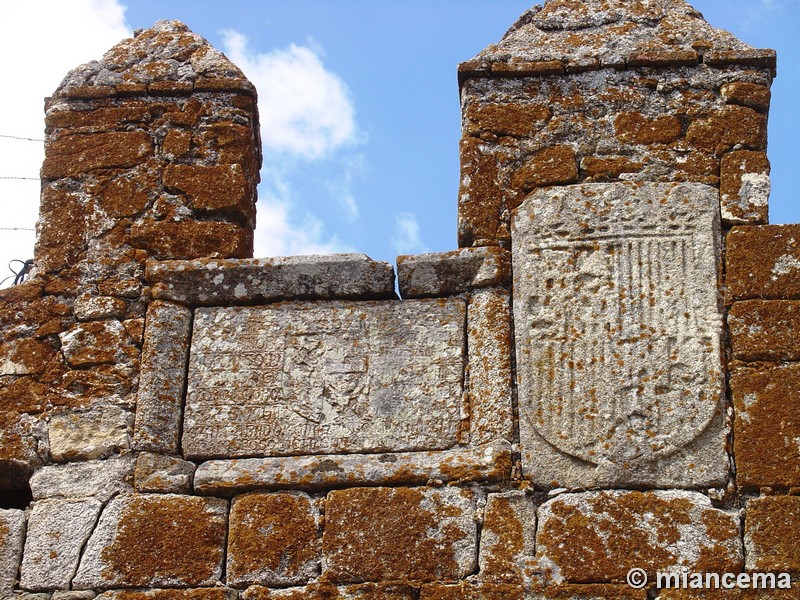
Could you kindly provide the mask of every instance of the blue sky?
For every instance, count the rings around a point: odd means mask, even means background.
[[[499,38],[533,0],[406,0],[394,3],[371,0],[229,0],[223,4],[206,0],[27,0],[0,0],[0,54],[7,81],[15,81],[13,98],[0,100],[0,135],[42,138],[42,97],[53,91],[68,69],[97,57],[135,28],[147,27],[160,18],[179,19],[235,60],[259,88],[265,156],[259,205],[256,256],[356,250],[393,263],[397,254],[455,249],[460,125],[456,66]],[[751,45],[778,49],[778,76],[773,87],[769,153],[773,165],[772,223],[800,222],[800,205],[793,190],[794,144],[800,137],[800,121],[794,107],[800,79],[800,3],[796,0],[696,0],[691,3],[715,26],[727,29]],[[0,180],[0,227],[32,228],[36,217],[39,185],[33,181]],[[41,159],[39,143],[0,138],[0,176],[36,176]],[[32,256],[32,232],[0,230],[0,279],[5,276],[8,259]]]

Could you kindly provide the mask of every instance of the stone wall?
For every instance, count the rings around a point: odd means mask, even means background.
[[[33,278],[0,294],[0,596],[25,598],[130,600],[318,598],[415,600],[699,597],[796,598],[795,590],[714,592],[702,596],[654,587],[656,573],[774,573],[783,585],[799,577],[800,398],[800,226],[766,226],[769,178],[765,135],[775,52],[753,49],[709,25],[682,0],[552,0],[525,13],[501,41],[459,67],[463,128],[458,251],[398,258],[396,269],[360,254],[255,259],[251,257],[260,153],[255,90],[234,65],[178,22],[160,22],[70,73],[46,105],[47,139]],[[634,566],[651,578],[644,590],[625,585]]]

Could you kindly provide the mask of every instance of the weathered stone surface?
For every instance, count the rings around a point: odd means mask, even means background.
[[[784,300],[748,300],[735,303],[729,311],[728,321],[734,358],[746,361],[784,361],[800,359],[800,301]]]
[[[504,188],[499,179],[499,156],[491,148],[478,139],[466,137],[460,141],[460,158],[461,170],[458,205],[458,242],[460,247],[482,246],[496,244],[499,239],[508,240],[508,232],[502,233],[500,229],[500,219],[504,203]]]
[[[726,281],[728,300],[759,299],[791,299],[800,298],[800,225],[767,225],[763,226],[734,227],[728,235],[726,242]]]
[[[256,308],[204,308],[196,310],[191,347],[182,449],[187,458],[205,458],[375,451],[404,451],[448,449],[457,443],[462,419],[465,307],[462,299],[368,303],[292,303]]]
[[[741,150],[728,153],[722,158],[720,175],[721,213],[722,219],[729,223],[766,223],[768,219],[768,203],[771,189],[770,176],[770,163],[765,152]]]
[[[96,596],[95,592],[88,590],[82,591],[57,591],[53,593],[51,600],[93,600]]]
[[[154,154],[153,142],[145,131],[100,133],[86,136],[66,135],[49,142],[46,149],[46,157],[41,168],[41,178],[46,179],[55,179],[78,176],[97,169],[128,168],[142,163]]]
[[[55,499],[34,502],[28,522],[28,528],[21,570],[20,587],[30,590],[39,591],[50,589],[68,589],[78,566],[81,550],[92,531],[102,508],[101,502],[95,499]]]
[[[164,171],[164,183],[167,188],[173,188],[186,194],[192,207],[201,211],[235,210],[248,219],[254,219],[255,209],[252,203],[252,195],[247,189],[247,182],[241,166],[237,164],[227,165],[213,166],[185,165],[169,165]]]
[[[592,583],[623,581],[631,568],[642,568],[652,579],[656,572],[680,572],[682,568],[692,572],[738,573],[743,564],[738,515],[712,508],[709,498],[696,492],[673,491],[635,492],[621,491],[604,491],[561,495],[541,506],[538,512],[538,528],[536,536],[536,556],[549,581],[556,583]]]
[[[536,187],[568,184],[577,182],[579,174],[576,155],[574,149],[568,146],[554,146],[537,151],[514,175],[512,182],[515,188],[526,192]]]
[[[513,437],[513,412],[511,394],[513,389],[510,294],[503,289],[486,289],[474,292],[469,301],[467,315],[467,339],[469,366],[470,443],[474,446],[503,440],[511,442]]]
[[[148,307],[144,342],[141,361],[141,370],[137,401],[136,419],[134,433],[134,447],[139,450],[146,450],[167,454],[177,454],[179,450],[183,395],[192,323],[192,311],[184,306],[162,301],[155,301]]]
[[[400,293],[403,298],[441,297],[460,294],[475,289],[496,286],[506,286],[510,284],[510,256],[507,250],[494,246],[463,248],[455,251],[417,255],[405,255],[397,257],[398,281]]]
[[[205,588],[185,589],[162,589],[140,590],[121,590],[107,591],[97,596],[97,600],[236,600],[238,596],[236,590],[223,587],[209,587]]]
[[[30,485],[34,501],[49,498],[80,498],[93,497],[104,503],[115,495],[132,491],[134,460],[133,455],[126,455],[121,457],[60,465],[45,466],[37,470],[30,479]]]
[[[264,303],[290,299],[322,300],[343,299],[394,299],[394,271],[388,263],[377,262],[362,254],[341,254],[329,256],[307,256],[236,260],[205,260],[150,262],[147,268],[147,280],[151,284],[154,297],[183,303],[194,306]]]
[[[113,499],[104,510],[99,522],[86,547],[73,586],[78,589],[105,589],[119,587],[194,587],[215,584],[221,576],[226,528],[227,502],[219,499],[172,495],[124,495]]]
[[[520,585],[487,583],[477,584],[463,582],[458,585],[427,584],[422,587],[420,600],[482,600],[486,599],[497,600],[647,600],[647,590],[635,590],[627,586],[603,584],[565,585],[542,587],[535,587],[527,589]]]
[[[783,587],[789,589],[779,589],[778,587],[781,583],[781,579],[775,574],[769,574],[759,573],[758,575],[745,573],[740,576],[744,578],[750,577],[748,584],[753,588],[748,589],[664,589],[659,595],[659,600],[797,600],[796,583],[783,579]],[[736,583],[736,577],[732,582]]]
[[[746,554],[746,569],[763,572],[788,572],[795,576],[800,573],[800,547],[796,542],[800,533],[800,496],[771,496],[748,500],[746,508],[744,541]]]
[[[481,600],[488,598],[495,600],[523,600],[527,598],[524,588],[520,585],[488,583],[474,583],[462,582],[458,584],[427,584],[422,586],[420,594],[420,600]]]
[[[721,485],[727,478],[726,434],[722,412],[721,317],[717,302],[719,220],[716,190],[697,184],[586,184],[534,193],[523,203],[513,220],[514,307],[519,388],[520,429],[524,474],[543,487],[581,487],[597,485]]]
[[[425,452],[378,454],[356,454],[212,460],[200,464],[195,475],[194,483],[195,491],[202,494],[226,496],[257,489],[298,489],[313,490],[352,485],[422,485],[432,480],[444,482],[479,481],[505,481],[511,477],[511,444],[501,443],[473,449]]]
[[[244,591],[242,595],[243,600],[368,600],[412,600],[416,599],[415,590],[408,585],[400,583],[369,583],[345,586],[335,586],[329,583],[319,583],[300,588],[291,588],[279,590],[257,586],[253,586]]]
[[[636,112],[622,112],[615,118],[614,125],[616,135],[620,142],[638,144],[669,144],[678,140],[682,133],[682,125],[680,119],[674,115],[663,115],[653,118],[648,118]]]
[[[127,306],[124,300],[109,296],[95,296],[88,293],[77,298],[74,305],[75,317],[80,321],[84,321],[114,319],[120,319],[124,317]]]
[[[78,324],[59,336],[61,340],[62,352],[68,364],[73,367],[80,368],[102,364],[114,364],[128,362],[138,357],[139,351],[130,338],[121,322],[114,320],[108,321],[96,321]]]
[[[499,43],[490,45],[469,62],[461,65],[460,71],[468,72],[471,76],[502,72],[496,68],[500,64],[512,67],[516,64],[554,62],[583,65],[610,66],[630,64],[653,66],[668,66],[697,63],[697,47],[715,51],[717,60],[749,65],[755,56],[761,57],[765,63],[774,67],[775,51],[754,49],[738,40],[730,33],[712,27],[683,0],[670,0],[661,3],[647,2],[632,3],[625,0],[550,0],[542,7],[536,6],[522,15]]]
[[[477,527],[475,521],[475,499],[469,490],[453,488],[354,488],[329,493],[325,505],[325,527],[323,535],[323,576],[333,583],[354,583],[385,580],[452,581],[460,579],[476,569]]]
[[[253,250],[253,234],[251,230],[232,223],[213,221],[150,221],[134,224],[131,228],[131,242],[134,247],[147,251],[151,257],[160,260],[183,260],[205,258],[240,259],[252,256]]]
[[[768,113],[771,97],[771,92],[769,88],[765,86],[742,81],[726,83],[722,86],[720,91],[723,98],[728,104],[736,104],[748,107],[763,113]]]
[[[320,574],[320,543],[318,531],[319,513],[310,497],[300,493],[279,492],[251,494],[237,497],[232,504],[229,527],[226,578],[229,585],[238,586],[257,584],[276,587],[305,584]]]
[[[192,463],[178,458],[160,455],[148,452],[143,452],[137,457],[134,474],[136,491],[141,492],[187,494],[191,491],[196,466]]]
[[[488,495],[481,536],[479,558],[479,578],[484,581],[529,585],[533,578],[536,567],[534,559],[535,555],[536,507],[531,497],[520,490]]]
[[[50,450],[53,460],[60,462],[75,460],[90,460],[107,456],[116,451],[130,448],[130,434],[134,417],[128,410],[115,406],[97,406],[85,412],[72,411],[55,415],[50,419],[48,431]]]
[[[26,526],[25,515],[22,510],[10,509],[0,511],[0,594],[5,594],[11,591],[15,586],[22,556]]]
[[[767,487],[787,488],[800,487],[800,365],[786,365],[762,370],[734,369],[730,382],[735,410],[734,431],[734,452],[736,459],[736,477],[738,485],[745,490]]]
[[[48,344],[32,338],[23,338],[6,343],[0,344],[0,376],[42,375],[48,368],[55,355],[53,348]]]

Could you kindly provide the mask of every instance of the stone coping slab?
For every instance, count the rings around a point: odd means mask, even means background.
[[[395,299],[393,267],[389,263],[375,261],[363,254],[347,254],[280,257],[252,259],[210,259],[149,261],[146,270],[146,280],[152,287],[152,294],[155,299],[169,300],[192,306],[219,306],[256,304],[287,300],[326,300],[341,299],[362,300]]]
[[[508,480],[511,475],[511,445],[506,441],[479,448],[466,448],[443,451],[398,453],[330,455],[212,460],[200,464],[195,474],[194,489],[199,494],[227,497],[253,490],[299,489],[308,491],[349,486],[400,485],[423,485],[432,481],[448,482],[467,481],[493,481]]]

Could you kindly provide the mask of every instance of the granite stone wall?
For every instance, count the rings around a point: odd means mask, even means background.
[[[658,572],[689,582],[698,573],[800,586],[800,412],[800,225],[767,226],[769,186],[766,128],[775,53],[752,48],[709,25],[684,0],[551,0],[526,12],[501,41],[459,67],[463,128],[458,250],[398,258],[396,268],[361,254],[251,259],[260,153],[256,91],[237,67],[179,22],[162,21],[70,73],[46,105],[47,140],[34,272],[29,281],[0,293],[0,597],[56,600],[497,599],[798,598],[796,589],[686,591],[657,585]]]

